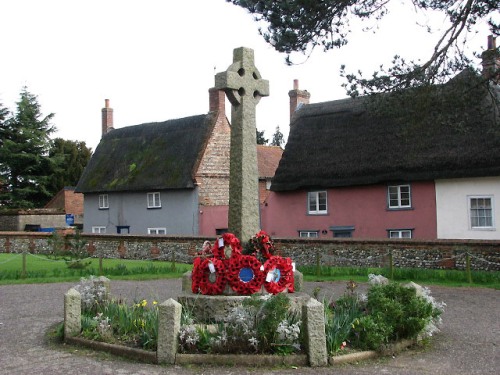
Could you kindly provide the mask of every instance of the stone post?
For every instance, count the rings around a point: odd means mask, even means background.
[[[327,354],[325,329],[324,310],[323,304],[311,297],[308,302],[302,306],[302,316],[304,320],[305,333],[306,337],[306,349],[308,356],[310,366],[315,367],[322,366],[326,366],[328,362],[328,358]]]
[[[158,363],[175,364],[178,342],[178,335],[180,330],[182,306],[178,302],[171,298],[159,305],[157,351],[157,357]]]
[[[81,330],[81,295],[76,289],[72,288],[64,295],[64,336],[69,337],[74,336],[79,334]]]
[[[256,107],[261,97],[269,95],[269,82],[263,79],[254,64],[254,50],[242,47],[233,50],[233,64],[224,72],[215,75],[215,88],[224,90],[232,106],[231,115],[230,175],[228,228],[230,232],[234,233],[243,244],[259,231],[260,223],[256,135]]]

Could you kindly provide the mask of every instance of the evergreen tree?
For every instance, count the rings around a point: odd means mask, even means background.
[[[259,131],[257,128],[256,131],[256,141],[258,145],[265,145],[267,144],[269,140],[265,138],[264,133],[264,131]]]
[[[0,145],[0,175],[6,185],[0,195],[0,205],[9,208],[29,208],[42,207],[49,199],[51,195],[47,188],[48,178],[53,170],[53,164],[48,155],[50,144],[50,134],[56,130],[50,123],[54,115],[50,114],[43,118],[37,97],[30,93],[25,86],[21,91],[16,113],[1,124],[0,131],[0,137],[2,141]]]
[[[285,143],[283,134],[280,130],[279,126],[277,126],[273,135],[272,141],[271,144],[273,146],[278,146],[282,147],[284,144]]]
[[[80,177],[92,154],[92,150],[86,146],[86,142],[66,140],[57,137],[53,142],[49,152],[49,157],[54,161],[54,171],[49,178],[48,189],[53,195],[66,186],[76,186]]]
[[[1,130],[4,129],[5,123],[9,115],[9,111],[6,107],[5,108],[1,102],[0,105],[0,136],[0,150],[2,149],[2,144],[3,146],[4,140],[3,133],[1,133]],[[5,168],[3,159],[1,157],[0,159],[0,198],[6,191],[6,181],[2,173],[1,173],[4,169]],[[0,199],[0,208],[2,207],[2,203]]]

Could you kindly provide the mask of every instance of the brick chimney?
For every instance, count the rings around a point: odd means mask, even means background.
[[[210,88],[209,91],[209,111],[212,112],[217,111],[219,112],[219,116],[225,116],[225,91],[214,88]]]
[[[105,99],[105,106],[102,110],[102,136],[103,136],[113,129],[113,109],[109,107],[109,99]]]
[[[481,54],[482,60],[482,64],[483,68],[482,73],[483,77],[487,79],[492,79],[495,83],[500,84],[500,53],[496,46],[496,38],[492,35],[488,35],[487,49]]]
[[[299,90],[299,82],[296,78],[293,82],[293,89],[288,92],[290,99],[290,122],[291,124],[293,115],[297,109],[301,104],[309,104],[310,94],[307,90]]]

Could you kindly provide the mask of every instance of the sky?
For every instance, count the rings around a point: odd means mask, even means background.
[[[299,88],[311,92],[311,103],[346,98],[345,90],[341,87],[340,66],[344,63],[350,73],[360,69],[368,76],[382,64],[388,65],[395,54],[412,59],[429,57],[439,33],[429,34],[414,22],[442,29],[445,25],[442,15],[418,16],[410,5],[396,2],[378,28],[362,33],[355,23],[347,46],[327,52],[318,49],[307,59],[301,55],[294,55],[295,66],[285,65],[285,55],[277,52],[258,34],[258,25],[247,11],[222,0],[4,0],[0,0],[1,23],[0,103],[14,112],[22,88],[26,86],[29,92],[37,96],[43,114],[55,113],[52,123],[58,130],[51,136],[77,141],[85,141],[87,146],[95,150],[101,137],[101,111],[107,98],[114,111],[114,128],[208,113],[208,89],[214,86],[214,74],[226,70],[232,62],[233,48],[246,47],[254,49],[255,64],[263,79],[269,80],[270,95],[262,99],[257,107],[256,125],[270,140],[277,126],[287,138],[289,128],[289,92],[293,87],[293,79],[299,79]],[[484,26],[479,34],[470,35],[469,50],[481,52],[486,46],[488,29]],[[226,110],[230,118],[230,107],[227,101]],[[363,26],[375,26],[372,21]]]

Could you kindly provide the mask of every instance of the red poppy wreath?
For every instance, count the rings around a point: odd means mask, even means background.
[[[264,287],[269,293],[276,294],[282,292],[287,288],[290,293],[294,293],[294,279],[292,262],[290,258],[284,258],[277,256],[273,256],[267,260],[264,265],[264,274],[265,278]]]
[[[262,271],[262,265],[258,259],[252,256],[244,255],[237,255],[231,257],[227,265],[228,276],[227,276],[229,284],[235,292],[241,295],[248,295],[256,293],[261,289],[264,278],[264,275]]]
[[[227,281],[226,276],[225,266],[223,261],[213,258],[203,260],[199,266],[199,272],[201,276],[199,280],[199,289],[203,295],[217,295],[222,293],[225,287]],[[193,277],[193,285],[195,280]]]

